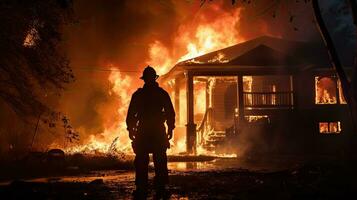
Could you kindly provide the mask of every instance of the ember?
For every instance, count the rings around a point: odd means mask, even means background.
[[[27,34],[24,40],[23,45],[23,46],[27,47],[31,47],[35,46],[37,41],[40,39],[39,36],[37,29],[34,27],[30,29]]]

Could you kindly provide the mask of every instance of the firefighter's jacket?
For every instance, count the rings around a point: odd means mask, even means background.
[[[127,115],[126,121],[128,130],[132,130],[136,131],[136,138],[133,144],[134,151],[138,149],[147,151],[152,152],[158,149],[166,149],[169,144],[167,138],[165,124],[166,121],[167,128],[173,130],[175,127],[175,114],[173,106],[170,97],[166,91],[160,87],[155,81],[154,83],[148,84],[146,83],[143,88],[139,88],[132,96]]]

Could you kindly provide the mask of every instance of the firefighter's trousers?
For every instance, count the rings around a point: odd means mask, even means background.
[[[154,182],[155,187],[162,187],[168,184],[168,174],[167,161],[166,148],[161,150],[157,150],[153,152],[153,159],[155,171],[155,175]],[[148,172],[149,156],[149,152],[143,151],[137,151],[136,154],[134,162],[136,172],[135,183],[138,186],[147,187],[148,181]]]

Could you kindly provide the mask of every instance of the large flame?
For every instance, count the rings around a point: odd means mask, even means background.
[[[186,45],[187,53],[178,60],[179,61],[187,60],[192,58],[206,54],[206,53],[221,49],[232,45],[236,44],[242,40],[236,28],[239,24],[239,18],[240,10],[238,9],[232,14],[225,13],[221,18],[209,23],[201,23],[193,30],[186,30],[190,27],[182,27],[181,30],[180,35],[177,39],[177,43]],[[194,30],[194,36],[192,39],[192,34],[189,33]]]
[[[200,16],[195,23],[184,24],[179,27],[175,38],[173,47],[169,50],[160,40],[155,40],[150,46],[149,50],[150,60],[146,63],[153,66],[158,69],[159,74],[164,74],[170,70],[174,65],[176,63],[194,58],[205,54],[214,51],[236,44],[243,41],[243,37],[241,37],[237,29],[239,25],[240,13],[240,9],[236,9],[233,13],[225,13],[222,11],[222,16],[212,21],[208,21],[204,16]],[[226,62],[222,53],[217,59],[222,62]]]
[[[148,52],[150,57],[147,61],[147,64],[155,67],[159,75],[165,74],[177,63],[181,61],[186,60],[236,44],[243,40],[238,31],[240,10],[238,8],[233,12],[227,12],[216,10],[223,15],[210,21],[204,15],[196,18],[194,22],[180,25],[173,41],[173,47],[169,49],[164,43],[158,39],[154,40],[149,47]],[[67,148],[67,152],[100,152],[107,153],[113,150],[127,153],[131,153],[131,143],[128,137],[126,128],[125,119],[128,106],[130,101],[131,95],[135,90],[133,86],[131,77],[123,74],[116,68],[111,73],[108,80],[111,85],[109,93],[112,97],[117,99],[117,103],[114,108],[117,112],[112,121],[107,122],[105,129],[101,134],[91,135],[83,145]],[[175,133],[183,137],[175,137],[169,153],[177,154],[186,150],[186,141],[185,137],[177,128]],[[185,93],[180,92],[180,108],[185,109],[186,98]],[[203,114],[207,106],[196,102],[195,109]],[[197,97],[197,102],[206,102],[206,97],[203,89]],[[216,61],[221,62],[227,62],[223,54],[217,56]],[[213,152],[208,152],[201,147],[198,147],[199,154],[210,154]],[[184,126],[186,115],[180,115],[180,124]]]
[[[87,153],[116,153],[120,152],[127,153],[132,153],[131,144],[130,140],[127,133],[125,121],[127,111],[129,103],[130,103],[131,95],[135,90],[132,86],[132,79],[130,76],[122,74],[119,70],[112,65],[109,66],[113,69],[108,79],[112,86],[109,92],[109,95],[116,99],[116,103],[112,109],[116,109],[115,115],[112,120],[107,121],[105,125],[105,129],[102,133],[94,135],[90,135],[87,141],[85,141],[83,145],[77,145],[67,148],[66,151],[70,153],[82,152]]]

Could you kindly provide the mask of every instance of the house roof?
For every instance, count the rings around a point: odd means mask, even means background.
[[[328,55],[324,47],[321,43],[317,44],[298,41],[294,41],[271,37],[269,36],[263,36],[250,40],[222,49],[188,60],[178,63],[178,65],[204,65],[216,63],[220,63],[216,59],[223,55],[228,64],[247,65],[255,66],[258,60],[259,62],[259,66],[267,65],[270,63],[265,63],[267,57],[266,53],[274,55],[273,59],[277,59],[289,61],[290,62],[281,64],[298,64],[304,63],[324,65],[328,64]],[[244,61],[245,64],[238,62],[240,57],[249,57],[250,62]],[[295,63],[291,63],[291,59],[295,59]],[[290,59],[284,59],[288,57]]]
[[[270,47],[263,44],[261,44],[256,47],[233,59],[228,62],[230,64],[241,65],[250,66],[248,65],[258,66],[262,66],[269,65],[267,66],[277,65],[281,66],[287,64],[291,65],[292,64],[299,64],[302,62],[297,59],[285,53],[276,50]]]
[[[327,51],[322,43],[317,43],[294,41],[267,36],[263,36],[240,43],[239,44],[215,51],[195,58],[183,61],[175,65],[166,76],[170,76],[170,74],[175,74],[186,69],[203,70],[203,69],[218,70],[235,69],[233,70],[244,69],[255,69],[259,70],[263,68],[267,70],[271,68],[290,69],[290,70],[301,66],[302,65],[311,66],[330,67]]]

